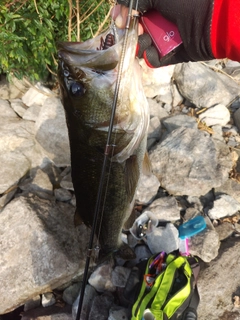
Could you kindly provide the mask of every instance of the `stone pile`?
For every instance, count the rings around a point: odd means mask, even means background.
[[[239,295],[240,276],[238,271],[240,219],[240,90],[239,63],[215,60],[208,63],[190,63],[149,70],[142,62],[144,90],[150,104],[150,123],[148,135],[148,148],[153,174],[149,176],[142,175],[137,192],[136,217],[150,211],[156,219],[170,221],[165,227],[158,227],[139,242],[131,235],[123,235],[123,240],[135,249],[136,259],[125,264],[121,261],[101,265],[91,274],[85,295],[84,320],[90,312],[90,319],[108,319],[115,320],[129,318],[129,311],[123,303],[116,304],[116,298],[123,290],[132,267],[138,262],[161,250],[169,252],[178,248],[178,225],[198,215],[204,216],[207,225],[206,229],[190,239],[190,252],[202,260],[202,268],[198,284],[201,297],[199,308],[199,320],[210,319],[240,319],[240,310],[232,298]],[[78,302],[77,298],[81,285],[80,279],[83,271],[90,231],[83,226],[75,228],[73,222],[75,207],[75,198],[71,179],[69,145],[63,109],[58,94],[38,84],[34,87],[24,88],[25,93],[11,94],[5,83],[0,90],[0,115],[1,119],[0,134],[0,211],[0,315],[24,305],[22,320],[39,319],[74,319]]]

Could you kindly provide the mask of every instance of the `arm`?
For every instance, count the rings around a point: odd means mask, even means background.
[[[159,60],[157,55],[146,34],[141,35],[139,39],[140,52],[150,66],[157,67],[165,64],[169,64],[181,62],[193,61],[210,60],[216,58],[228,58],[233,60],[240,61],[240,0],[150,0],[139,0],[139,5],[137,9],[142,13],[150,9],[158,10],[164,16],[176,24],[178,28],[183,41],[183,47],[171,60],[163,63]],[[117,0],[121,5],[128,5],[129,0]]]

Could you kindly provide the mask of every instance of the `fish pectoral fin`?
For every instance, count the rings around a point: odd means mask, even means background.
[[[152,167],[151,162],[149,158],[149,156],[147,152],[145,152],[145,153],[142,165],[142,170],[143,174],[148,176],[152,174]]]
[[[137,161],[137,157],[136,155],[132,155],[126,160],[125,167],[125,185],[127,193],[130,197],[130,203],[131,203],[134,196],[138,181],[140,173],[139,166]]]
[[[84,223],[78,210],[78,207],[75,211],[74,218],[74,223],[75,227],[80,225],[83,224],[84,224]]]

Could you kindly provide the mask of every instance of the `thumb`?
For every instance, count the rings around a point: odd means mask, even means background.
[[[149,34],[145,33],[144,33],[138,37],[138,43],[136,55],[140,58],[144,58],[145,61],[149,67],[154,68],[160,67],[163,64],[160,62],[160,58],[157,50],[152,44],[152,40]]]

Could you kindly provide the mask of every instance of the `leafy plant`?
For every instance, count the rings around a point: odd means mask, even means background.
[[[102,27],[106,27],[108,20],[111,0],[103,0],[99,2],[96,0],[84,0],[80,1],[64,0],[59,1],[43,0],[20,0],[7,0],[4,4],[0,4],[0,73],[5,73],[9,76],[12,74],[18,78],[25,76],[32,80],[46,80],[50,73],[55,74],[57,66],[56,57],[57,50],[56,45],[58,41],[84,41],[89,38],[100,32]]]

